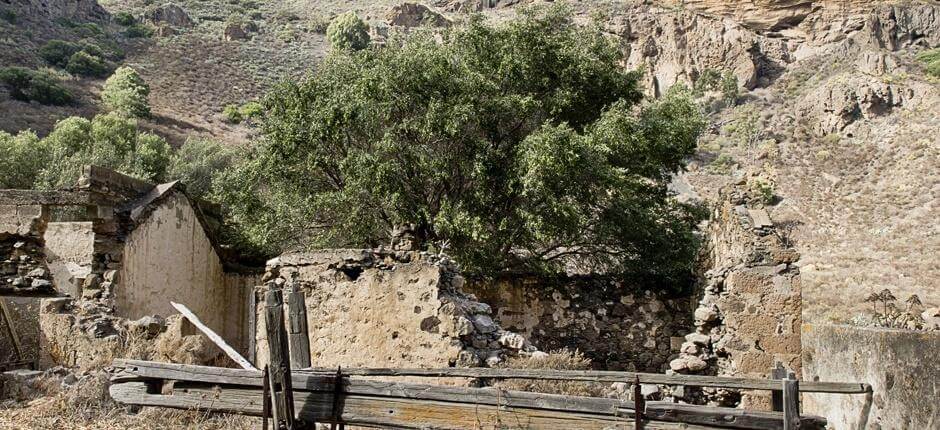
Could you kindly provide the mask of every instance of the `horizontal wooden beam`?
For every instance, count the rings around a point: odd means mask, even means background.
[[[764,379],[693,375],[673,375],[631,372],[583,370],[520,369],[498,368],[441,368],[437,369],[403,368],[343,368],[344,374],[359,376],[408,377],[459,377],[505,379],[525,379],[558,380],[613,383],[618,382],[634,382],[638,378],[640,383],[725,388],[747,390],[780,390],[779,381]],[[853,383],[801,381],[800,392],[838,393],[843,394],[863,394],[871,391],[871,385],[864,383]],[[331,370],[323,368],[309,368],[302,371],[325,374]]]
[[[654,420],[680,422],[714,426],[753,429],[784,430],[783,414],[779,412],[756,411],[732,408],[708,407],[667,402],[648,402],[645,417]],[[827,420],[819,416],[803,415],[800,430],[823,430],[826,426]]]
[[[513,407],[379,397],[347,394],[342,397],[340,421],[345,424],[381,428],[457,430],[476,428],[487,428],[541,430],[574,429],[595,430],[633,428],[632,418]],[[263,408],[261,389],[256,387],[247,388],[208,386],[174,388],[170,394],[155,393],[146,382],[125,382],[110,386],[110,394],[116,401],[126,404],[204,410],[260,416]],[[297,391],[294,398],[295,409],[299,418],[309,422],[333,423],[332,394]],[[671,422],[646,422],[644,428],[654,430],[697,430],[713,429],[717,427]]]

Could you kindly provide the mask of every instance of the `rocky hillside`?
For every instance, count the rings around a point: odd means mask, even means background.
[[[868,306],[861,302],[871,292],[890,287],[901,300],[916,292],[927,305],[940,305],[940,222],[940,139],[939,135],[940,81],[928,75],[915,54],[940,46],[940,4],[934,1],[690,0],[636,1],[602,0],[571,2],[580,20],[599,19],[611,36],[620,40],[629,68],[642,68],[647,94],[656,97],[676,84],[694,86],[713,122],[696,158],[677,186],[688,196],[711,197],[720,185],[733,181],[748,184],[766,193],[768,210],[801,253],[807,319],[824,318],[845,321]],[[0,0],[0,15],[14,18],[0,20],[0,60],[5,64],[47,67],[34,52],[50,38],[82,39],[88,22],[99,26],[105,36],[127,52],[122,62],[137,68],[150,84],[154,118],[146,125],[179,144],[186,136],[205,135],[228,142],[246,142],[254,132],[249,126],[228,124],[222,115],[223,107],[257,99],[281,78],[301,75],[312,69],[329,48],[323,33],[330,17],[351,9],[369,22],[377,39],[392,26],[460,20],[470,12],[481,12],[495,19],[507,19],[532,0],[429,0],[424,6],[397,7],[399,0],[330,2],[306,0],[177,0],[174,6],[157,0],[49,0]],[[68,78],[67,83],[78,95],[79,102],[63,107],[48,107],[11,100],[0,90],[0,130],[32,128],[43,134],[59,117],[96,113],[100,79]],[[151,38],[128,38],[112,17],[126,11],[156,32]]]

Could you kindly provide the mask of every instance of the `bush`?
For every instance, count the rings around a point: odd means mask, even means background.
[[[27,189],[32,187],[37,172],[41,169],[46,150],[41,144],[35,133],[30,130],[20,132],[16,136],[0,131],[0,154],[4,154],[0,159],[0,189]]]
[[[308,31],[318,34],[326,34],[329,26],[331,22],[330,18],[326,16],[321,14],[317,14],[312,17],[308,21],[306,25]]]
[[[193,196],[202,198],[208,195],[211,189],[213,179],[218,173],[231,167],[236,159],[236,150],[214,141],[199,139],[188,139],[171,158],[167,177],[172,180],[181,180],[186,186],[187,191]]]
[[[128,12],[119,12],[113,15],[113,21],[119,25],[127,27],[133,25],[137,22],[134,16]]]
[[[105,77],[110,71],[110,67],[104,60],[99,57],[90,54],[84,51],[79,51],[73,54],[65,68],[70,73],[74,75],[89,77]]]
[[[135,70],[130,67],[122,66],[117,69],[112,76],[107,79],[103,88],[101,96],[104,104],[109,110],[128,116],[145,118],[150,116],[150,108],[148,98],[151,89]]]
[[[248,241],[273,253],[285,246],[369,246],[391,242],[390,230],[409,224],[422,247],[446,248],[470,274],[485,275],[504,270],[529,270],[555,274],[574,261],[581,267],[672,285],[686,285],[698,244],[692,229],[702,213],[671,198],[667,185],[693,151],[704,122],[693,101],[677,90],[643,105],[637,73],[621,69],[622,52],[599,28],[578,26],[565,8],[525,9],[522,19],[495,26],[479,19],[445,29],[416,29],[382,47],[356,52],[341,50],[328,57],[311,77],[299,82],[283,82],[264,101],[263,138],[245,163],[222,173],[215,193]]]
[[[48,105],[63,105],[71,102],[73,98],[70,92],[61,86],[57,78],[49,73],[33,71],[29,69],[18,67],[0,69],[0,80],[8,89],[13,98],[22,101],[34,101]]]
[[[74,54],[81,51],[82,47],[78,44],[61,40],[50,40],[40,48],[39,53],[44,60],[50,64],[61,68],[65,68]]]
[[[153,28],[147,25],[138,23],[139,24],[133,24],[127,27],[124,32],[124,35],[129,38],[149,38],[153,36],[154,32]]]
[[[243,119],[240,111],[238,106],[234,104],[229,104],[224,107],[222,113],[224,118],[226,122],[233,124],[239,124]]]
[[[354,12],[350,11],[335,17],[327,28],[327,36],[333,49],[338,50],[360,50],[365,48],[369,45],[370,39],[368,32],[368,26]]]
[[[0,12],[0,19],[1,19],[11,24],[15,24],[17,19],[17,15],[14,11],[7,9],[2,9]]]

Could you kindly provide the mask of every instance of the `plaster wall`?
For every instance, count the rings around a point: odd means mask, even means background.
[[[81,293],[79,286],[82,279],[91,273],[95,250],[95,235],[92,222],[49,222],[44,235],[46,261],[57,289],[60,293],[67,294],[73,297],[78,297]]]
[[[36,223],[41,221],[46,218],[42,205],[0,205],[0,234],[28,235],[36,231]]]
[[[149,216],[129,234],[125,242],[122,265],[115,293],[118,316],[135,319],[148,315],[168,316],[176,313],[169,301],[181,303],[191,310],[207,325],[232,344],[243,345],[245,329],[241,324],[241,317],[233,314],[246,309],[240,299],[242,295],[227,286],[240,286],[225,275],[221,261],[188,200],[180,194],[172,194],[155,206]]]
[[[940,332],[929,332],[833,325],[805,324],[802,329],[804,379],[838,382],[864,382],[872,385],[872,393],[868,395],[842,395],[815,393],[802,395],[806,412],[826,417],[833,429],[868,429],[891,430],[940,428],[940,362],[936,358],[940,353]]]

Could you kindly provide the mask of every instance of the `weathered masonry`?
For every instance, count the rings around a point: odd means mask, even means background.
[[[13,305],[16,325],[30,358],[46,366],[55,364],[85,366],[103,358],[127,355],[128,339],[136,329],[146,339],[164,333],[168,324],[161,318],[175,314],[169,300],[180,301],[202,317],[208,325],[247,352],[248,295],[260,276],[227,254],[215,239],[219,221],[213,207],[189,198],[180,182],[153,185],[103,168],[87,166],[76,188],[56,191],[0,190],[0,295]],[[136,355],[149,355],[141,350]]]

